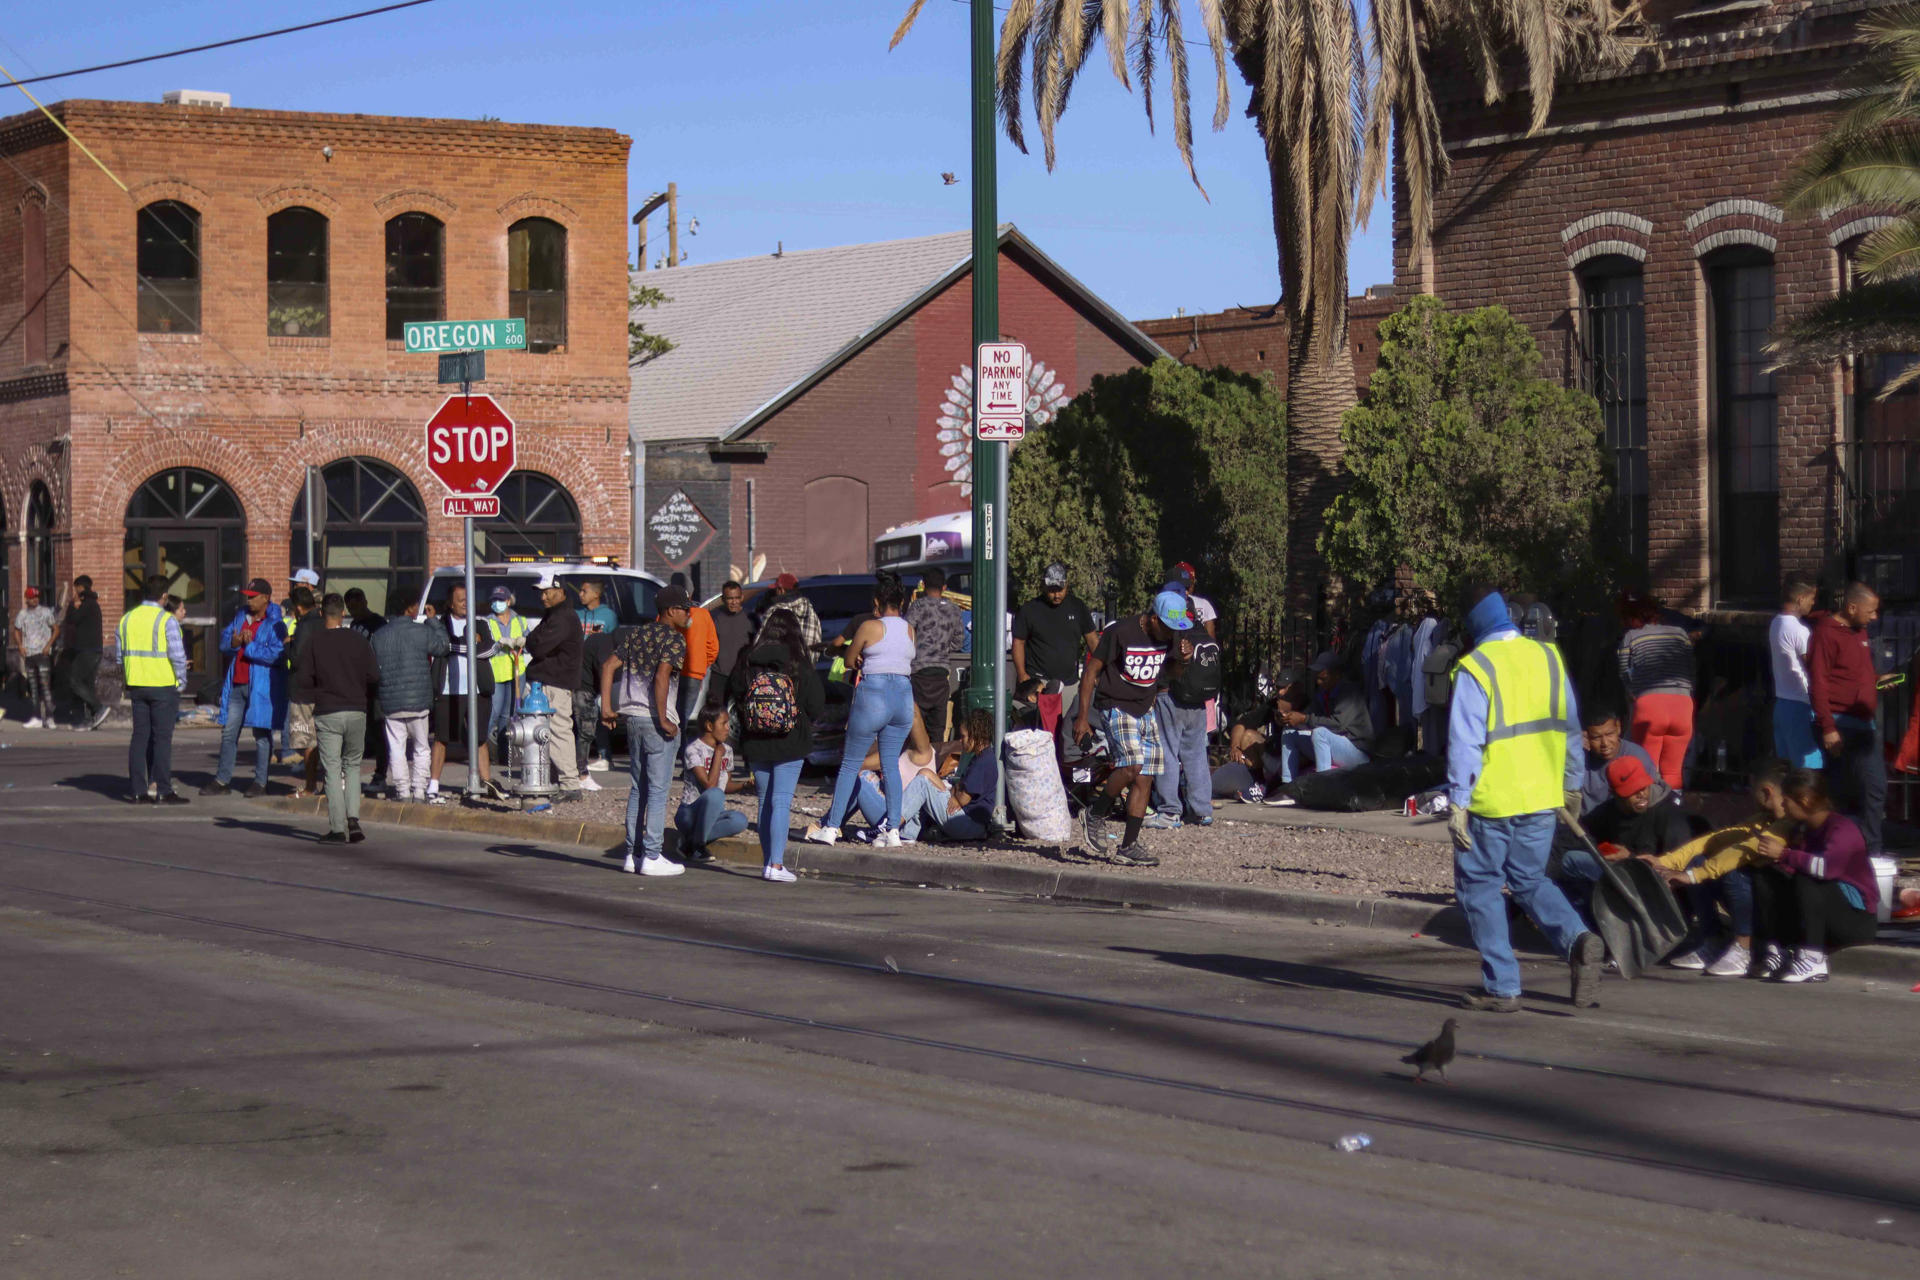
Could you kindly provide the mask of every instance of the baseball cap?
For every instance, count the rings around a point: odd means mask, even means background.
[[[1194,624],[1188,613],[1188,601],[1183,593],[1176,591],[1162,591],[1154,598],[1153,613],[1164,625],[1176,631],[1184,631],[1192,628]]]
[[[37,599],[40,594],[39,588],[30,585],[25,588],[24,593],[25,597],[29,599]]]
[[[271,597],[273,590],[271,583],[263,578],[254,578],[243,590],[243,595],[250,596],[262,596]]]
[[[782,573],[775,579],[775,586],[778,590],[787,591],[795,589],[799,583],[796,576],[790,573]]]
[[[1652,780],[1645,767],[1637,758],[1623,755],[1616,758],[1608,764],[1606,771],[1607,780],[1614,794],[1623,798],[1630,797],[1637,794],[1651,785]]]
[[[1316,674],[1338,668],[1340,659],[1337,654],[1332,651],[1324,651],[1315,658],[1309,665],[1309,671]]]
[[[489,594],[490,601],[501,601],[511,603],[514,599],[514,594],[511,588],[504,585],[493,587]]]
[[[1049,589],[1054,589],[1065,587],[1068,582],[1068,572],[1065,564],[1054,562],[1046,566],[1043,575],[1043,586]]]
[[[1172,566],[1168,572],[1168,586],[1178,582],[1189,588],[1194,585],[1196,578],[1195,573],[1191,565],[1185,562],[1178,562]]]
[[[316,571],[310,568],[302,568],[294,572],[291,581],[297,585],[305,585],[311,587],[319,587],[321,580]]]
[[[658,592],[655,602],[657,611],[662,614],[671,608],[691,608],[691,601],[686,591],[678,587],[669,585]]]
[[[555,588],[559,585],[558,577],[552,570],[539,572],[536,581],[536,585],[539,590],[543,591]]]

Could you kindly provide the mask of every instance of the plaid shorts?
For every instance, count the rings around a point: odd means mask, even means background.
[[[1116,707],[1108,707],[1099,712],[1113,762],[1117,768],[1137,767],[1142,775],[1156,776],[1164,772],[1165,758],[1155,715],[1151,708],[1138,717]]]

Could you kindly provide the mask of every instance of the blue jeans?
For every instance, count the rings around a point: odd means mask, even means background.
[[[1281,782],[1291,783],[1299,769],[1300,757],[1310,751],[1317,771],[1324,772],[1330,769],[1353,767],[1367,762],[1367,754],[1350,740],[1324,727],[1315,727],[1310,730],[1298,729],[1284,731],[1281,736]]]
[[[226,722],[223,727],[215,780],[224,785],[230,785],[236,767],[240,735],[245,731],[244,721],[248,706],[250,686],[233,686],[227,691]],[[264,788],[268,782],[273,733],[272,729],[251,729],[255,746],[255,784]],[[268,678],[265,669],[258,669],[255,674],[259,678]]]
[[[667,809],[679,738],[670,739],[663,736],[650,713],[626,717],[631,785],[627,803],[625,828],[628,854],[653,858],[662,856]],[[642,823],[644,794],[644,828]]]
[[[1177,819],[1182,816],[1180,789],[1183,777],[1186,785],[1186,813],[1197,821],[1212,816],[1211,769],[1207,754],[1206,707],[1188,708],[1176,705],[1170,696],[1163,693],[1157,699],[1155,710],[1166,758],[1166,768],[1152,780],[1153,809],[1165,817]]]
[[[690,803],[683,802],[675,818],[675,824],[680,836],[681,851],[707,848],[712,841],[737,834],[747,828],[748,822],[744,814],[726,807],[726,792],[718,786],[704,791]]]
[[[1687,886],[1687,896],[1695,917],[1695,926],[1702,936],[1718,932],[1716,904],[1725,904],[1735,937],[1751,937],[1754,927],[1753,882],[1752,873],[1738,867],[1723,876],[1701,883]],[[1697,868],[1708,860],[1703,854],[1689,864],[1688,871]]]
[[[789,835],[791,803],[801,774],[803,759],[772,763],[753,763],[751,769],[759,799],[757,826],[765,864],[771,866],[783,865],[785,849]]]
[[[1837,750],[1824,753],[1826,774],[1835,807],[1858,823],[1870,855],[1883,852],[1882,833],[1887,786],[1885,762],[1880,734],[1875,723],[1850,716],[1838,715],[1834,720],[1843,742]]]
[[[157,785],[160,795],[172,793],[171,762],[172,740],[178,717],[180,694],[173,686],[142,687],[136,686],[127,690],[133,713],[133,729],[129,747],[129,776],[132,794],[136,801],[144,799],[149,781]]]
[[[1484,988],[1497,997],[1518,997],[1521,992],[1521,973],[1510,940],[1506,907],[1501,894],[1503,884],[1563,958],[1587,929],[1560,889],[1545,874],[1557,818],[1553,811],[1502,818],[1469,817],[1470,848],[1454,853],[1455,892],[1482,960]]]
[[[1773,704],[1772,719],[1775,754],[1792,766],[1818,769],[1824,765],[1823,754],[1814,733],[1813,711],[1809,703],[1777,698]]]
[[[987,835],[985,825],[964,811],[948,813],[949,791],[920,774],[904,790],[902,824],[899,830],[903,840],[917,840],[929,824],[950,840],[981,840]],[[864,787],[871,788],[871,783],[863,783]]]
[[[895,766],[912,726],[913,706],[910,678],[904,675],[882,674],[865,676],[856,688],[850,708],[844,750],[825,826],[839,829],[851,806],[864,759],[877,740],[889,826],[897,831],[901,825],[902,789]]]

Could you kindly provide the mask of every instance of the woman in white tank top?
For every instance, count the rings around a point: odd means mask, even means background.
[[[845,659],[848,669],[861,672],[849,713],[842,763],[835,784],[833,800],[823,825],[808,830],[806,839],[831,845],[838,839],[842,823],[854,799],[863,760],[877,739],[881,762],[897,761],[912,726],[914,707],[909,673],[915,650],[914,630],[900,615],[906,601],[906,589],[896,574],[879,574],[874,601],[875,616],[857,629]],[[896,768],[881,772],[887,813],[874,842],[880,847],[898,847],[903,790]]]

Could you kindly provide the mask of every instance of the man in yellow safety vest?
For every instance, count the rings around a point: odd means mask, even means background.
[[[1466,592],[1466,632],[1475,646],[1455,666],[1449,728],[1448,785],[1457,897],[1482,960],[1483,988],[1462,998],[1465,1008],[1512,1013],[1520,1009],[1521,975],[1510,941],[1503,885],[1570,966],[1573,1004],[1594,1007],[1605,948],[1545,872],[1556,824],[1561,816],[1576,825],[1584,779],[1584,755],[1573,691],[1557,648],[1522,636],[1510,619],[1504,598],[1483,585]]]
[[[490,594],[490,620],[498,648],[490,663],[494,684],[487,733],[490,742],[503,734],[513,713],[517,696],[516,682],[524,673],[527,662],[524,643],[531,628],[526,617],[517,613],[512,588],[503,585],[495,587]]]
[[[133,728],[129,751],[130,800],[135,804],[185,805],[190,801],[174,792],[171,773],[171,745],[181,695],[188,677],[188,663],[178,619],[159,603],[167,590],[168,578],[157,574],[144,579],[142,603],[122,615],[118,630],[118,647],[126,690],[133,710]],[[157,796],[148,798],[149,779],[157,786]]]

